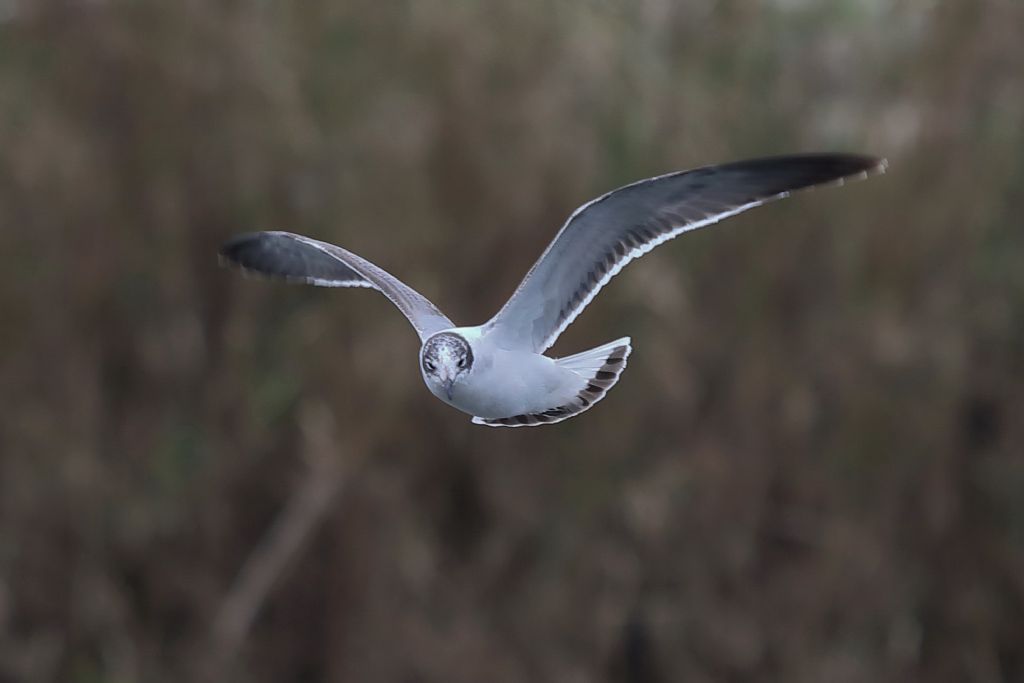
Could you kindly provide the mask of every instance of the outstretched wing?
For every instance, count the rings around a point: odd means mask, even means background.
[[[225,243],[219,252],[222,258],[246,270],[290,281],[328,287],[364,287],[377,289],[395,304],[408,319],[423,341],[434,333],[456,326],[426,298],[393,276],[366,260],[338,246],[288,232],[273,231],[252,233],[240,235]]]
[[[504,306],[486,325],[487,333],[506,348],[528,349],[540,354],[549,347],[610,279],[630,261],[682,233],[711,224],[800,189],[885,170],[885,161],[872,157],[843,154],[814,154],[757,159],[678,172],[636,182],[608,193],[576,209]]]

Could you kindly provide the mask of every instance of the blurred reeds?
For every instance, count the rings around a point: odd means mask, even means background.
[[[1024,679],[1024,82],[1024,5],[1014,0],[872,2],[732,1],[438,2],[11,0],[0,2],[0,541],[0,681],[147,681],[1012,681]],[[422,290],[459,323],[479,323],[496,310],[573,207],[613,186],[670,170],[752,156],[836,148],[889,156],[890,173],[863,183],[801,195],[662,247],[615,280],[554,348],[562,355],[631,333],[637,350],[622,381],[599,408],[555,428],[484,430],[428,396],[415,369],[416,337],[379,294],[295,288],[246,280],[217,268],[215,247],[233,233],[278,227],[337,242],[372,259]]]

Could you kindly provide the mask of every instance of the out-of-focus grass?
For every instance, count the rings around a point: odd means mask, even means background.
[[[481,3],[46,1],[0,9],[0,252],[7,256],[0,289],[0,679],[45,681],[284,680],[1018,680],[1024,671],[1024,508],[1024,278],[1021,6],[1004,0],[940,3],[663,2]],[[626,269],[557,343],[566,354],[629,333],[636,350],[624,379],[598,408],[555,428],[483,430],[431,398],[417,375],[415,336],[383,297],[367,291],[314,291],[243,279],[216,266],[216,245],[236,232],[277,227],[311,234],[355,249],[419,288],[461,324],[483,321],[499,306],[572,208],[637,177],[747,156],[839,148],[889,156],[890,173],[863,183],[805,194],[674,242]],[[214,624],[241,572],[319,457],[345,465],[341,492],[262,602],[234,657],[219,653]]]

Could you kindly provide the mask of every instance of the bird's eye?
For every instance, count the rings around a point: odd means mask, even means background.
[[[465,358],[460,358],[457,363],[458,368],[464,368],[465,366]]]
[[[432,361],[428,360],[427,359],[424,363],[427,370],[431,372],[432,372],[437,369],[435,365]]]

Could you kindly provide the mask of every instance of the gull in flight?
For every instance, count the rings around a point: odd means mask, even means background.
[[[635,182],[592,200],[575,210],[499,312],[483,325],[458,327],[425,297],[379,267],[344,248],[293,233],[273,231],[242,234],[225,243],[220,252],[221,258],[245,270],[272,277],[324,287],[363,287],[379,290],[406,316],[420,337],[419,365],[424,382],[435,397],[470,415],[476,424],[513,427],[552,424],[580,414],[601,400],[619,379],[632,349],[629,336],[567,357],[553,358],[543,354],[601,290],[626,264],[664,242],[804,188],[826,184],[842,184],[845,180],[885,170],[885,160],[861,155],[825,153],[755,159],[671,173]]]

